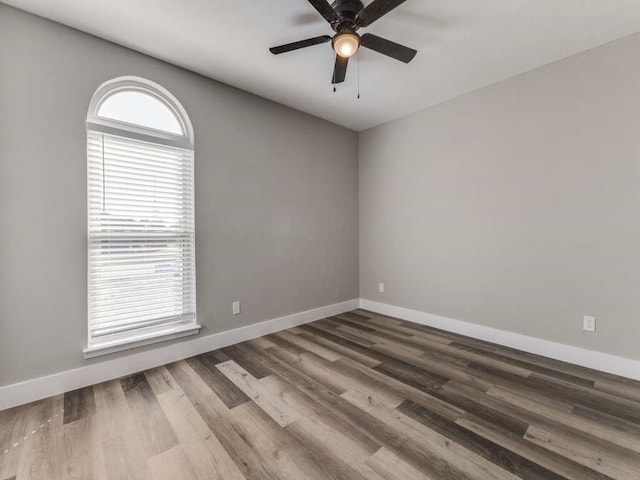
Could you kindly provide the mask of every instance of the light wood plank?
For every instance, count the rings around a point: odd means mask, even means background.
[[[283,428],[299,418],[298,414],[277,396],[269,396],[268,392],[261,383],[233,361],[217,364],[217,368],[250,398],[275,421]]]
[[[375,471],[386,480],[434,480],[419,471],[385,448],[381,448],[378,452],[368,459],[366,463]]]
[[[197,478],[201,480],[217,479],[232,480],[245,480],[245,478],[217,438],[190,402],[184,392],[172,389],[159,396],[158,400],[178,437],[186,455],[190,462]]]
[[[196,479],[196,474],[192,465],[186,455],[181,444],[176,446],[164,452],[149,459],[149,464],[154,480],[172,480],[184,478],[185,479]]]

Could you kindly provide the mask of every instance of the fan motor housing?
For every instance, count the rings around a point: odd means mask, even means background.
[[[337,32],[350,31],[354,32],[357,28],[356,21],[356,16],[364,7],[362,1],[358,0],[337,0],[332,3],[332,7],[337,13],[339,17],[338,21],[332,23],[333,30]]]

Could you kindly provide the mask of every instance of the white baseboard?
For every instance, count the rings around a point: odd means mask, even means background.
[[[360,308],[374,312],[482,340],[490,342],[585,367],[633,379],[640,380],[640,361],[626,358],[524,335],[427,313],[402,307],[387,304],[360,298]]]
[[[359,300],[355,299],[261,322],[247,326],[153,349],[148,351],[132,354],[43,377],[11,385],[0,387],[0,411],[9,408],[105,381],[124,376],[204,353],[299,325],[346,312],[358,308]]]

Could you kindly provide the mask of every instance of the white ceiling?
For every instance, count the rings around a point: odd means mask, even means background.
[[[330,27],[307,1],[297,0],[1,0],[6,3],[200,73],[220,81],[356,130],[363,130],[551,62],[640,31],[640,0],[410,0],[360,33],[371,32],[417,49],[419,53],[411,64],[406,65],[366,49],[360,51],[360,100],[356,99],[358,78],[355,58],[351,64],[345,81],[334,94],[330,84],[334,58],[329,43],[277,56],[270,54],[267,47],[325,34],[332,34]]]

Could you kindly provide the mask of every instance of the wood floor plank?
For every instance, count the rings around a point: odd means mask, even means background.
[[[365,339],[358,333],[351,333],[344,330],[340,330],[341,324],[340,322],[333,321],[326,319],[314,323],[314,328],[318,329],[339,337],[366,348],[373,346],[376,342]]]
[[[209,387],[225,404],[229,408],[233,408],[250,400],[246,394],[216,368],[219,363],[215,363],[209,357],[203,356],[201,357],[196,357],[186,360],[191,367],[205,382]]]
[[[64,419],[63,423],[66,424],[89,416],[95,414],[96,411],[93,386],[88,387],[68,392],[64,394]]]
[[[329,317],[326,319],[335,322],[357,328],[359,330],[367,332],[374,332],[377,330],[370,325],[367,325],[367,319],[355,319],[349,318],[348,314],[349,312],[339,315]]]
[[[154,480],[173,480],[181,478],[192,479],[196,479],[196,473],[191,463],[187,457],[181,445],[177,445],[172,448],[149,459],[149,464]]]
[[[47,415],[45,408],[46,401],[40,401],[34,403],[30,409],[28,419],[25,430],[18,447],[20,460],[16,472],[16,477],[24,478],[28,478],[32,467],[35,461],[33,448],[37,438],[43,433],[51,428],[51,424],[46,421],[51,419]],[[44,429],[39,429],[40,424],[44,426]]]
[[[594,381],[594,388],[601,391],[639,403],[640,403],[640,389],[637,385],[633,385],[616,381],[599,379]]]
[[[299,418],[298,414],[277,396],[268,395],[268,392],[260,382],[241,367],[232,361],[221,363],[216,366],[223,374],[241,390],[281,427],[285,427]]]
[[[504,371],[499,372],[493,368],[484,365],[470,364],[469,370],[498,386],[516,386],[521,389],[531,391],[532,393],[543,392],[551,397],[568,403],[580,405],[599,410],[632,423],[640,425],[640,404],[635,402],[606,393],[584,387],[580,385],[573,385],[567,382],[535,373],[526,378],[518,378]]]
[[[437,357],[425,356],[413,357],[397,350],[389,349],[381,345],[375,345],[375,351],[382,353],[393,359],[418,367],[442,379],[455,380],[468,384],[481,391],[485,391],[491,387],[492,383],[469,373],[466,366],[459,365],[455,365],[448,361],[443,362]]]
[[[143,437],[148,457],[157,455],[177,445],[178,440],[158,403],[157,399],[143,373],[124,378],[121,382],[126,400],[131,412],[134,423],[137,427],[138,431]]]
[[[467,449],[487,459],[506,470],[520,477],[533,480],[562,480],[563,477],[489,440],[460,426],[453,421],[446,419],[422,406],[410,401],[407,401],[398,407],[399,411],[421,423],[427,427],[443,435]]]
[[[167,391],[158,397],[159,402],[178,437],[183,448],[192,465],[196,478],[200,480],[218,479],[231,480],[245,480],[245,478],[213,432],[202,418],[181,389]]]
[[[498,387],[488,390],[487,395],[503,401],[517,408],[521,408],[529,411],[537,415],[542,415],[546,417],[560,425],[565,425],[576,430],[595,436],[616,445],[633,450],[640,454],[640,434],[634,430],[617,429],[612,427],[610,422],[604,422],[590,419],[586,416],[582,416],[573,412],[568,412],[550,407],[545,404],[536,401],[530,398],[525,394],[520,394]]]
[[[64,447],[63,462],[64,468],[62,474],[64,479],[75,480],[106,480],[107,476],[102,447],[97,434],[99,430],[96,416],[87,416],[63,425],[63,439]]]
[[[575,417],[579,417],[584,420],[589,421],[597,432],[595,436],[602,436],[603,428],[607,433],[607,438],[614,437],[609,440],[615,443],[613,438],[629,437],[637,440],[636,444],[631,447],[624,445],[637,451],[640,446],[640,426],[631,423],[619,418],[597,410],[592,408],[584,407],[580,405],[573,405],[571,412],[573,414],[572,421],[575,422]]]
[[[369,455],[363,455],[362,451],[353,448],[358,446],[352,442],[346,437],[318,422],[302,418],[287,427],[287,431],[295,441],[316,452],[323,461],[332,463],[331,469],[337,473],[337,478],[365,480],[384,480],[365,463]]]
[[[146,455],[137,455],[130,436],[126,435],[121,437],[116,436],[103,441],[101,446],[103,454],[107,480],[154,480],[149,468]]]
[[[146,442],[146,432],[139,430],[135,422],[125,396],[120,380],[114,380],[94,386],[94,391],[97,410],[97,423],[106,473],[108,480],[114,480],[126,478],[145,480],[152,480],[152,476],[146,461],[148,453]],[[152,376],[159,372],[155,368],[152,372],[147,372],[146,376]]]
[[[170,376],[164,366],[156,368],[148,370],[144,372],[146,378],[152,390],[156,396],[160,395],[172,389],[173,387],[171,381]]]
[[[333,391],[337,393],[341,393],[352,387],[356,384],[362,391],[376,393],[380,400],[384,400],[387,404],[393,407],[401,403],[403,399],[375,381],[363,375],[355,369],[351,369],[344,365],[337,365],[333,362],[329,362],[322,358],[310,352],[304,351],[297,353],[293,350],[286,351],[282,350],[275,350],[271,352],[284,360],[291,362],[308,375],[325,385]],[[288,346],[283,343],[281,346],[285,348]]]
[[[341,432],[359,445],[363,449],[372,454],[382,446],[370,434],[370,429],[363,427],[373,420],[327,388],[323,385],[267,351],[263,359],[266,366],[276,375],[259,380],[263,382],[279,382],[280,378],[288,383],[294,391],[299,392],[300,395],[290,395],[289,392],[283,394],[283,399],[299,411],[301,417],[315,418],[337,431]],[[359,415],[352,415],[354,411]]]
[[[482,349],[475,346],[471,346],[453,341],[450,346],[467,351],[504,363],[516,366],[522,368],[526,371],[536,372],[560,379],[569,381],[573,383],[585,386],[593,387],[595,384],[595,380],[586,378],[547,367],[530,362],[520,360],[498,353]]]
[[[39,415],[35,418],[35,422],[31,428],[25,432],[29,440],[29,446],[27,451],[23,451],[23,459],[21,469],[24,474],[18,473],[18,478],[26,478],[34,480],[45,480],[61,478],[63,473],[62,464],[60,460],[63,456],[64,447],[62,443],[63,421],[63,396],[56,396],[42,401],[42,407],[39,411]],[[40,428],[43,424],[45,428]]]
[[[267,376],[269,373],[260,362],[259,359],[247,354],[235,344],[234,346],[223,348],[222,352],[229,357],[229,359],[234,361],[257,379]]]
[[[549,417],[544,415],[541,409],[531,411],[516,405],[506,404],[488,395],[481,395],[477,396],[474,392],[457,385],[448,385],[444,387],[469,398],[472,398],[480,404],[496,411],[503,411],[506,416],[518,419],[533,426],[541,427],[555,433],[566,435],[572,438],[577,442],[585,442],[591,444],[594,451],[596,451],[600,448],[609,451],[612,455],[618,452],[623,452],[621,457],[636,456],[634,452],[627,448],[622,446],[618,446],[615,442],[611,442],[599,435],[595,435],[591,432],[584,432],[572,422],[559,422]]]
[[[264,464],[261,458],[255,451],[250,438],[245,435],[231,412],[227,407],[190,367],[186,362],[182,361],[166,366],[169,371],[202,419],[215,435],[227,453],[247,480],[277,480],[269,466]],[[254,404],[252,402],[248,402],[235,408],[240,408],[244,405]]]
[[[377,403],[375,399],[370,396],[365,395],[355,390],[350,390],[340,395],[362,410],[379,419],[397,432],[398,435],[406,438],[410,441],[427,444],[432,455],[442,463],[450,468],[454,466],[461,472],[464,477],[487,480],[516,480],[518,477],[503,469],[484,458],[467,450],[463,447],[444,436],[430,429],[410,418],[396,411],[387,408],[383,405]],[[402,457],[404,452],[396,452]]]
[[[321,452],[313,451],[296,442],[286,429],[282,429],[253,402],[248,402],[232,410],[231,414],[241,435],[249,440],[252,447],[263,465],[267,466],[274,478],[285,480],[307,479],[312,480],[337,480],[345,478],[344,472],[336,462],[321,456]]]
[[[319,336],[308,330],[301,327],[302,332],[300,335],[311,340],[311,341],[335,352],[344,358],[348,358],[371,367],[378,365],[380,361],[356,351],[353,350],[341,344],[333,342],[325,337]]]
[[[371,467],[375,472],[386,480],[433,480],[433,477],[429,477],[424,474],[407,463],[386,448],[382,448],[367,460],[367,465]]]
[[[373,332],[365,332],[347,325],[345,321],[340,323],[336,331],[348,333],[354,337],[367,340],[373,344],[371,345],[383,345],[391,349],[401,350],[408,354],[418,356],[425,352],[422,347],[411,346],[401,340],[389,338],[372,328]]]
[[[287,331],[277,333],[275,337],[282,338],[295,345],[305,350],[315,354],[331,362],[344,358],[334,351],[308,339],[299,334],[295,335]],[[301,333],[305,331],[300,329]]]
[[[304,436],[309,443],[313,443],[314,448],[327,448],[348,464],[363,464],[364,460],[373,454],[379,449],[380,445],[352,428],[350,424],[333,415],[331,411],[278,376],[273,375],[259,380],[271,394],[279,397],[298,413],[299,418],[286,428],[291,432],[296,430],[298,438]]]
[[[365,321],[370,320],[372,316],[368,315],[363,312],[353,311],[349,312],[346,312],[340,315],[340,316],[360,321]]]
[[[275,345],[275,344],[264,337],[260,337],[253,339],[248,342],[243,343],[246,344],[251,344],[257,347],[258,348],[263,349],[276,346]],[[297,328],[301,331],[300,332],[299,334],[305,332],[299,327]]]
[[[363,310],[356,310],[131,375],[0,412],[0,480],[155,480],[162,479],[227,480],[640,480],[640,383],[495,344]]]
[[[25,437],[29,432],[29,421],[32,417],[31,411],[39,406],[34,403],[13,408],[0,413],[0,418],[3,422],[0,431],[0,459],[0,478],[16,476],[20,462],[20,458],[22,451],[21,445]]]
[[[574,461],[526,440],[512,433],[498,428],[491,424],[471,415],[465,415],[455,422],[466,429],[472,431],[493,442],[533,462],[570,480],[610,480],[610,477],[588,468]]]
[[[604,449],[594,443],[589,444],[580,438],[569,436],[560,432],[552,432],[532,424],[525,434],[525,439],[573,460],[587,467],[616,479],[632,480],[640,478],[640,458],[629,451],[622,453],[617,452],[613,449]]]
[[[386,384],[389,390],[399,397],[420,404],[444,417],[454,421],[461,416],[465,411],[426,392],[422,389],[415,389],[408,385],[393,378],[389,377],[374,369],[369,369],[364,366],[350,360],[342,360],[336,363],[340,365],[348,364],[351,367],[370,377],[375,381],[381,384]]]

